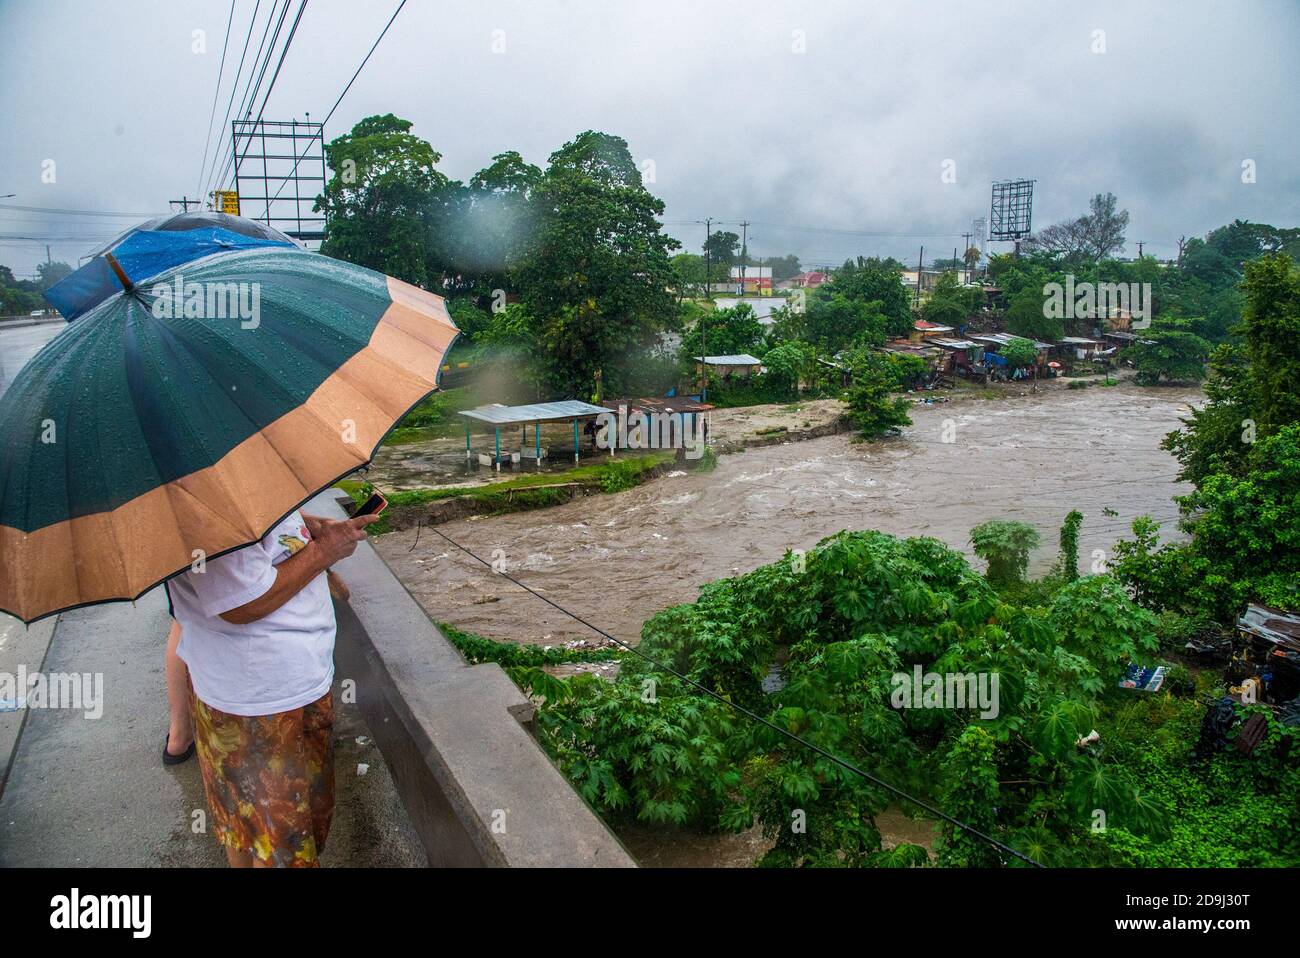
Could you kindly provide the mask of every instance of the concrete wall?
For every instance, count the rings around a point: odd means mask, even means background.
[[[350,602],[338,606],[337,678],[345,692],[354,681],[357,703],[388,766],[400,796],[432,866],[573,866],[634,867],[635,862],[544,754],[526,727],[533,714],[532,705],[496,663],[468,666],[368,543],[362,543],[355,554],[336,567],[351,591]],[[342,506],[327,493],[306,507],[317,515],[342,516]]]

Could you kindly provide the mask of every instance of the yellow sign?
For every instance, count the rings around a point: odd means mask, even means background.
[[[215,208],[221,212],[232,215],[240,215],[239,197],[238,191],[214,191]]]

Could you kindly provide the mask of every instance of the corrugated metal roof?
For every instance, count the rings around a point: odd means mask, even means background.
[[[575,400],[562,401],[515,406],[493,404],[459,412],[462,416],[495,425],[518,424],[587,417],[605,413],[613,414],[614,410]]]
[[[1288,612],[1253,603],[1247,605],[1246,613],[1237,620],[1238,628],[1263,638],[1270,642],[1300,649],[1300,614]]]
[[[696,360],[712,365],[725,365],[746,366],[761,365],[762,361],[748,354],[739,354],[737,355],[697,356]]]
[[[1013,339],[1028,337],[1019,337],[1006,333],[992,333],[994,334],[971,335],[970,338],[977,341],[990,342],[1000,345],[1005,345]],[[1053,344],[1034,340],[1031,340],[1038,349],[1046,349],[1051,348]]]

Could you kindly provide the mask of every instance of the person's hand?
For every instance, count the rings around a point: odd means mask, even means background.
[[[312,539],[316,538],[319,529],[321,525],[325,520],[321,517],[312,514],[302,513],[303,520],[309,535]]]
[[[353,553],[358,542],[366,537],[365,526],[381,517],[373,514],[368,514],[343,520],[318,519],[319,524],[314,531],[309,528],[313,535],[313,541],[324,565],[329,566]]]

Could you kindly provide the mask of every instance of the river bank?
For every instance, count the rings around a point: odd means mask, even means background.
[[[439,530],[484,558],[498,557],[509,571],[544,595],[625,640],[636,642],[644,619],[667,606],[695,599],[700,584],[751,569],[842,529],[874,528],[900,535],[931,535],[969,554],[969,528],[989,518],[1015,518],[1035,524],[1045,544],[1031,559],[1031,573],[1040,574],[1051,564],[1059,522],[1073,508],[1086,514],[1079,541],[1085,569],[1106,555],[1136,515],[1149,514],[1160,520],[1167,535],[1175,535],[1173,496],[1190,490],[1176,481],[1177,463],[1158,444],[1202,395],[1195,389],[1146,389],[1125,382],[1112,388],[1048,389],[1011,399],[974,397],[913,407],[913,423],[899,439],[870,444],[854,442],[848,434],[770,445],[720,457],[714,472],[674,472],[619,494],[585,497],[546,510],[491,517],[474,516],[446,523]],[[436,538],[410,530],[377,537],[375,546],[432,616],[489,638],[551,645],[592,636],[588,630]]]

